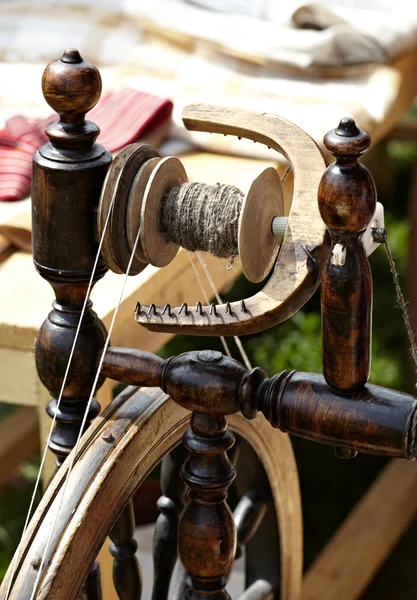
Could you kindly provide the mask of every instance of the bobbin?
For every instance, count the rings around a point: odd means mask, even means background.
[[[239,218],[238,233],[239,256],[242,270],[248,280],[255,282],[261,282],[270,272],[277,255],[281,238],[273,235],[272,224],[274,217],[283,216],[283,198],[281,182],[275,169],[269,167],[254,180],[244,198]],[[140,240],[143,253],[149,263],[158,267],[166,266],[176,256],[179,246],[167,240],[160,227],[161,203],[171,189],[178,188],[188,180],[184,167],[178,158],[168,157],[157,163],[151,173],[141,170],[134,183],[145,189],[141,206],[141,219]]]
[[[143,200],[140,209],[141,220],[140,237],[141,249],[148,262],[154,266],[159,267],[167,266],[175,257],[179,249],[178,245],[167,240],[161,231],[160,224],[161,203],[165,195],[175,188],[188,181],[187,175],[184,167],[179,159],[174,157],[167,157],[161,161],[148,173],[139,174],[135,185],[144,186]]]
[[[110,170],[104,185],[100,204],[98,233],[103,234],[107,212],[110,208],[109,223],[104,235],[102,251],[108,266],[117,273],[126,272],[130,252],[134,251],[134,258],[129,274],[137,274],[148,264],[158,267],[165,267],[173,260],[179,249],[179,245],[171,241],[161,229],[160,218],[162,201],[173,188],[180,188],[188,179],[185,168],[177,157],[160,158],[157,151],[148,146],[141,147],[134,143],[123,150],[116,158]],[[253,282],[260,282],[268,275],[277,257],[282,235],[277,219],[282,218],[284,210],[282,187],[280,179],[275,169],[268,167],[255,179],[244,197],[238,223],[238,245],[241,268],[247,279]],[[139,242],[134,245],[139,231]]]

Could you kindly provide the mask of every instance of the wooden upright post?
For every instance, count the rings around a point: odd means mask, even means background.
[[[57,467],[61,465],[76,443],[96,375],[98,354],[102,351],[106,336],[106,329],[92,308],[92,302],[88,302],[80,327],[82,311],[99,246],[95,238],[95,216],[104,179],[112,159],[110,153],[95,142],[99,132],[98,126],[85,120],[86,113],[93,108],[99,99],[101,91],[101,78],[96,66],[82,58],[76,49],[67,49],[61,58],[47,66],[43,75],[42,88],[46,101],[59,115],[59,120],[48,126],[46,132],[50,141],[42,146],[34,156],[32,194],[33,252],[34,262],[39,274],[51,284],[56,296],[52,310],[43,324],[36,339],[35,353],[38,375],[52,397],[47,407],[48,414],[56,419],[49,446],[56,457]],[[86,583],[89,597],[95,600],[113,600],[113,596],[106,594],[102,596],[97,562]],[[103,259],[98,259],[92,283],[99,280],[108,271]],[[89,407],[84,430],[99,411],[100,407],[95,398]],[[78,328],[78,336],[59,406],[58,401]],[[97,388],[103,384],[105,377],[100,377]]]
[[[50,141],[42,146],[34,156],[32,197],[33,213],[33,253],[35,266],[39,272],[53,287],[56,297],[52,310],[37,335],[35,351],[37,369],[40,378],[52,396],[47,409],[49,415],[57,417],[50,444],[59,466],[75,444],[96,373],[97,357],[103,346],[106,334],[104,326],[98,318],[89,301],[83,318],[59,408],[57,404],[83,307],[98,248],[94,233],[95,212],[111,156],[103,147],[95,143],[100,128],[85,119],[85,115],[98,101],[101,91],[101,78],[96,67],[83,59],[75,49],[65,50],[61,59],[50,64],[45,70],[42,83],[45,99],[59,114],[60,120],[50,125],[46,131]],[[98,260],[93,282],[99,280],[108,270],[103,260]],[[94,400],[89,409],[86,427],[99,412],[99,404]],[[103,376],[97,388],[104,382]]]
[[[323,354],[323,374],[330,388],[342,393],[351,393],[363,387],[368,379],[370,367],[371,324],[372,302],[372,280],[370,268],[361,239],[374,214],[376,206],[376,190],[371,174],[358,160],[371,144],[368,134],[358,128],[352,118],[341,119],[340,125],[325,136],[324,143],[336,158],[336,162],[329,166],[320,183],[318,197],[320,213],[330,233],[332,243],[330,257],[323,271],[321,287]]]

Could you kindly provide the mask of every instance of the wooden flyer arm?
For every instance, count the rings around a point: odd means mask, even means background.
[[[151,331],[207,336],[252,334],[269,328],[288,319],[303,306],[312,295],[320,282],[321,266],[328,253],[328,244],[324,243],[326,228],[318,211],[317,192],[321,178],[326,168],[326,162],[317,144],[310,136],[295,125],[280,117],[267,113],[260,113],[239,109],[231,109],[201,104],[187,106],[183,113],[183,120],[187,129],[242,137],[264,144],[282,154],[291,164],[294,174],[294,193],[287,228],[279,254],[269,280],[259,292],[250,298],[213,307],[198,305],[192,308],[187,306],[171,308],[139,305],[136,314],[136,321]]]

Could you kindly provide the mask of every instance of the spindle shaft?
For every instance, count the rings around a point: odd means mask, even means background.
[[[370,384],[348,395],[332,391],[322,375],[294,372],[284,372],[269,379],[264,371],[257,367],[248,372],[240,363],[214,351],[191,351],[164,361],[156,356],[151,370],[160,374],[139,379],[135,369],[135,380],[146,386],[159,386],[176,402],[188,410],[221,416],[230,415],[240,410],[247,419],[255,418],[260,410],[273,426],[305,438],[362,452],[394,457],[411,458],[417,453],[415,416],[417,409],[417,399],[410,395]],[[109,350],[104,363],[106,375],[111,377],[113,360],[117,362],[121,381],[127,384],[132,383],[129,364],[136,363],[148,369],[152,363],[150,354],[131,350],[124,374],[120,366],[120,349],[114,348]]]

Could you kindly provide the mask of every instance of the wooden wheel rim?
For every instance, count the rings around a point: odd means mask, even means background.
[[[95,421],[83,437],[67,486],[66,496],[50,546],[46,563],[48,567],[44,572],[34,598],[38,600],[76,600],[78,592],[112,525],[129,498],[154,465],[177,444],[188,425],[190,413],[177,405],[158,389],[136,390],[130,388],[121,394]],[[300,596],[302,571],[302,544],[301,503],[296,466],[289,437],[273,428],[261,417],[249,422],[239,413],[229,417],[230,428],[248,441],[258,455],[269,478],[280,530],[281,600],[298,600]],[[8,600],[30,600],[37,574],[33,565],[39,561],[55,515],[69,463],[67,459],[52,481],[35,514],[20,547],[19,556],[15,563],[15,580]],[[0,591],[5,593],[10,575],[10,567]],[[113,443],[106,442],[109,432],[115,437]]]

